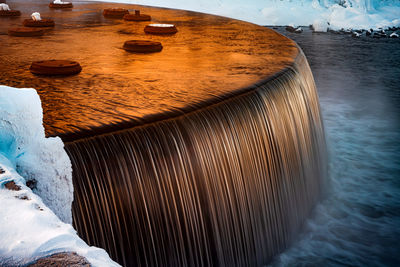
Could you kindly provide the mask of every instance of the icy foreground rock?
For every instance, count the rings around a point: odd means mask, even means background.
[[[346,29],[374,29],[400,26],[400,0],[189,0],[123,0],[100,0],[107,2],[114,2],[165,7],[183,9],[221,15],[251,22],[262,25],[274,25],[283,26],[287,25],[298,26],[302,25],[307,26],[317,22],[320,29],[324,29],[329,28],[333,30]],[[319,24],[322,21],[326,21],[324,25]]]
[[[32,184],[33,192],[40,196],[46,206],[50,208],[63,222],[72,223],[71,205],[73,200],[72,169],[70,160],[64,149],[64,145],[61,139],[57,137],[53,138],[45,138],[45,132],[42,123],[43,118],[40,98],[34,89],[17,89],[5,86],[0,86],[0,153],[9,160],[13,167],[26,181]]]
[[[45,138],[44,129],[42,125],[42,110],[39,97],[34,89],[18,89],[0,85],[0,226],[0,266],[18,266],[31,263],[40,258],[63,252],[75,252],[84,257],[94,266],[120,266],[109,258],[108,254],[102,249],[88,246],[84,241],[80,239],[71,225],[71,204],[73,195],[71,163],[63,148],[63,144],[60,138]],[[27,180],[31,181],[36,179],[36,188],[32,190],[26,186]]]

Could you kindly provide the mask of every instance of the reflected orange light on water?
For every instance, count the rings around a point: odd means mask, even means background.
[[[230,94],[240,93],[240,90],[272,75],[291,65],[298,52],[295,43],[271,30],[248,23],[221,17],[192,12],[118,4],[94,3],[74,3],[74,8],[69,10],[56,10],[48,8],[48,3],[36,1],[13,1],[13,7],[21,10],[22,14],[20,18],[9,19],[1,18],[0,33],[7,33],[9,28],[17,26],[34,11],[40,12],[43,17],[52,18],[56,24],[55,28],[46,32],[42,38],[19,38],[0,34],[0,84],[18,87],[34,87],[41,96],[44,113],[44,121],[47,135],[67,135],[109,125],[123,121],[132,126],[143,123],[153,118],[170,117],[193,109]],[[165,36],[145,34],[144,27],[150,22],[132,22],[103,18],[102,11],[106,8],[119,7],[133,10],[138,9],[152,17],[151,23],[167,23],[176,25],[179,31],[175,35]],[[32,75],[29,71],[30,64],[35,60],[64,59],[78,61],[84,70],[78,75],[69,77],[41,77]],[[122,49],[124,42],[131,39],[160,41],[164,48],[160,53],[144,54],[128,53]]]

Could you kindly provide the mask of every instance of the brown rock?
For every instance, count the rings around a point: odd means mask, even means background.
[[[15,184],[15,182],[14,181],[10,181],[10,182],[5,183],[5,188],[9,189],[10,190],[17,191],[21,190],[21,187],[19,185]]]
[[[89,267],[91,266],[89,262],[83,257],[73,252],[67,252],[65,253],[60,253],[52,255],[48,257],[42,258],[36,261],[36,262],[27,266],[31,267],[45,267],[49,266],[62,267]]]

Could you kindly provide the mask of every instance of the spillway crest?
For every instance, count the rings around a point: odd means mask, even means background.
[[[72,161],[75,192],[73,210],[74,224],[81,237],[90,244],[105,248],[114,259],[125,266],[261,266],[286,247],[304,222],[319,197],[326,166],[325,155],[325,141],[315,84],[305,56],[300,52],[292,66],[242,94],[234,96],[216,104],[170,119],[151,123],[121,131],[81,139],[66,143],[66,149]]]

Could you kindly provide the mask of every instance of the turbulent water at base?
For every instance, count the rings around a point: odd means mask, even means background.
[[[326,134],[329,154],[329,179],[326,192],[322,203],[318,205],[312,217],[307,223],[303,233],[293,246],[275,260],[272,266],[400,266],[400,115],[400,39],[375,39],[369,38],[355,39],[348,35],[324,34],[314,34],[307,30],[301,35],[287,33],[283,28],[278,30],[298,42],[307,56],[317,84]]]
[[[318,101],[313,78],[303,54],[299,54],[294,66],[252,91],[204,109],[173,119],[106,135],[80,140],[65,144],[73,165],[75,196],[73,210],[74,224],[81,237],[90,244],[105,248],[113,258],[125,266],[260,266],[267,263],[291,243],[319,198],[325,169],[325,142]]]

